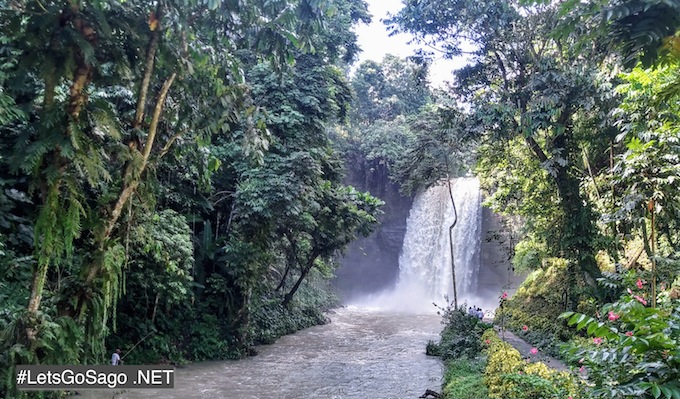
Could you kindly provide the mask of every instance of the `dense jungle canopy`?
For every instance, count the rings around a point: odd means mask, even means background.
[[[130,362],[178,362],[244,357],[252,346],[324,321],[323,311],[338,302],[329,285],[339,255],[356,237],[370,235],[380,220],[382,200],[346,184],[345,163],[360,160],[370,173],[386,175],[410,196],[445,178],[474,174],[480,178],[488,207],[505,216],[510,257],[517,271],[533,271],[526,287],[507,303],[511,326],[530,325],[554,342],[574,336],[556,317],[566,310],[593,314],[609,302],[635,310],[625,323],[646,336],[647,347],[622,340],[604,359],[599,397],[680,395],[678,379],[680,326],[680,184],[680,1],[639,0],[602,1],[404,0],[404,8],[384,23],[392,32],[409,32],[429,49],[406,59],[391,56],[353,66],[361,49],[351,27],[371,20],[364,0],[0,0],[0,370],[8,370],[0,385],[0,396],[14,397],[13,366],[17,364],[101,364],[110,348],[139,346],[130,355]],[[454,73],[447,88],[432,89],[427,77],[432,58],[466,56],[469,63]],[[630,360],[640,373],[613,372],[605,366],[623,350],[637,354]]]

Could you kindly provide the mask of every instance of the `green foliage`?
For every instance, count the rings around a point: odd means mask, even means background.
[[[415,132],[413,128],[415,119],[433,100],[432,92],[428,87],[428,62],[414,58],[403,59],[387,54],[381,62],[365,61],[358,67],[351,80],[353,97],[349,114],[349,126],[335,131],[334,143],[343,153],[347,164],[366,171],[366,181],[391,178],[400,184],[404,182],[396,174],[400,164],[404,161],[406,151],[412,144]]]
[[[481,358],[471,360],[471,359],[462,358],[448,363],[444,378],[442,393],[446,399],[484,399],[488,398],[488,391],[483,379],[483,374],[486,364],[485,359]]]
[[[556,250],[559,246],[561,229],[555,225],[555,220],[564,220],[564,214],[560,207],[560,198],[555,193],[555,185],[548,179],[549,175],[531,153],[523,138],[519,137],[507,141],[503,146],[493,142],[482,143],[478,148],[478,160],[475,170],[487,194],[484,204],[494,211],[508,218],[520,219],[521,223],[511,223],[509,227],[516,242],[513,252],[513,264],[517,272],[532,271],[541,267],[544,258],[558,255]],[[514,165],[523,165],[516,169]]]
[[[678,236],[676,232],[680,207],[678,200],[677,180],[680,175],[680,147],[677,141],[678,122],[676,101],[662,98],[664,88],[670,84],[675,74],[671,69],[647,70],[637,68],[623,76],[624,83],[616,88],[623,98],[615,113],[622,132],[616,139],[625,146],[606,182],[618,196],[609,200],[610,206],[602,207],[607,222],[618,222],[622,230],[634,230],[644,237],[643,241],[649,242],[652,228],[651,219],[653,213],[655,234],[659,238],[656,242],[655,260],[659,263],[658,278],[669,283],[677,272]],[[647,256],[652,257],[651,248],[645,245]]]
[[[614,52],[622,57],[626,65],[633,66],[639,61],[648,66],[662,62],[666,51],[664,44],[673,39],[680,25],[680,5],[674,1],[636,0],[621,0],[613,1],[593,0],[588,2],[567,1],[560,3],[560,13],[564,18],[554,33],[565,36],[577,34],[581,37],[579,45],[588,46],[587,42],[597,38],[608,48],[603,48],[602,53]],[[519,3],[526,5],[549,2],[541,0],[524,0]]]
[[[223,339],[218,332],[222,331],[222,327],[217,315],[205,314],[200,314],[200,319],[193,323],[190,330],[191,343],[188,348],[192,360],[201,361],[217,359],[239,358],[243,355],[234,349],[234,345]]]
[[[548,372],[548,377],[544,377],[537,371],[537,367],[526,366],[526,373],[508,374],[503,378],[503,384],[507,387],[503,394],[503,398],[532,399],[563,398],[571,392],[567,386],[569,383],[574,384],[566,375],[556,376]],[[541,371],[549,370],[543,366]]]
[[[319,272],[314,270],[300,289],[296,296],[292,307],[287,308],[281,305],[279,298],[259,298],[253,305],[253,342],[257,344],[271,344],[278,338],[284,335],[292,333],[301,329],[325,323],[329,321],[323,312],[339,304],[338,298],[332,292],[325,277]]]
[[[405,151],[400,160],[396,163],[394,177],[400,184],[403,192],[411,194],[424,190],[428,187],[443,180],[465,175],[472,162],[474,153],[473,148],[475,143],[469,139],[462,111],[454,107],[429,106],[425,108],[422,112],[410,119],[410,129],[413,133],[406,145]]]
[[[522,360],[519,352],[510,345],[500,339],[493,330],[488,330],[482,335],[481,339],[487,347],[488,361],[484,374],[484,381],[489,390],[489,398],[502,398],[512,385],[504,386],[503,376],[512,373],[517,373],[522,366]]]
[[[588,335],[594,337],[591,342],[578,342],[571,345],[567,353],[571,361],[584,367],[587,372],[587,379],[594,386],[592,397],[605,398],[674,398],[680,394],[680,387],[677,382],[680,378],[679,348],[678,341],[680,337],[680,308],[676,300],[661,308],[652,308],[647,306],[644,290],[635,287],[635,291],[630,289],[615,303],[604,305],[596,318],[583,313],[567,312],[560,316],[577,329],[585,331]]]
[[[486,331],[482,337],[488,356],[488,361],[484,374],[484,381],[488,388],[489,398],[525,399],[560,398],[570,397],[575,398],[586,398],[584,388],[577,378],[565,372],[558,372],[549,368],[541,362],[529,363],[522,360],[519,352],[510,345],[499,338],[495,331],[490,329]]]
[[[351,115],[352,123],[358,126],[368,126],[367,135],[372,129],[379,128],[381,123],[393,121],[396,117],[416,114],[429,101],[429,91],[427,84],[428,64],[413,60],[403,59],[387,54],[380,63],[368,60],[359,65],[352,79],[352,88],[355,94]]]
[[[440,357],[446,362],[463,357],[473,359],[480,355],[482,349],[481,336],[484,332],[492,326],[479,320],[476,316],[468,315],[466,309],[466,305],[461,305],[457,310],[450,305],[446,308],[441,308],[437,313],[442,315],[442,322],[445,326],[441,333],[440,341],[436,343],[429,341],[427,347],[427,354]]]
[[[503,301],[502,305],[497,311],[495,317],[495,323],[509,329],[545,353],[555,356],[559,355],[559,346],[573,336],[572,332],[556,321],[558,316],[565,310],[565,298],[569,289],[566,277],[567,270],[564,259],[546,259],[545,267],[530,273],[512,297]],[[584,302],[583,306],[587,306]]]
[[[464,304],[456,310],[451,303],[445,308],[439,308],[438,314],[442,316],[442,323],[444,327],[440,335],[439,342],[428,341],[426,349],[427,355],[441,357],[447,367],[442,385],[444,398],[486,398],[486,387],[481,379],[486,360],[481,357],[482,349],[481,336],[493,326],[479,320],[476,316],[468,315]]]
[[[2,3],[0,13],[0,169],[0,324],[10,338],[0,349],[0,364],[52,362],[73,364],[105,361],[104,346],[122,348],[129,363],[167,362],[244,356],[250,345],[323,321],[320,311],[332,301],[325,284],[335,266],[331,259],[359,234],[371,233],[381,201],[343,185],[340,160],[330,147],[327,130],[347,117],[351,91],[342,70],[358,51],[351,25],[370,19],[364,0],[225,2],[149,2],[131,1],[32,2]],[[22,315],[30,298],[29,315]],[[72,338],[66,343],[58,330]]]
[[[84,339],[82,329],[71,318],[39,313],[36,317],[23,310],[15,313],[13,320],[5,326],[0,337],[0,365],[3,371],[0,382],[0,395],[9,398],[18,398],[29,397],[26,392],[17,391],[15,385],[16,374],[14,366],[18,364],[30,364],[35,363],[39,355],[43,356],[45,364],[75,364],[79,362],[83,355],[82,351],[79,346]],[[41,332],[40,336],[33,342],[31,347],[21,344],[22,339],[28,326],[36,326]],[[49,392],[46,397],[59,397],[57,392]]]

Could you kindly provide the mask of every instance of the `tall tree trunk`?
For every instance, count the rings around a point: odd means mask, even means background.
[[[151,322],[152,326],[154,324],[157,313],[158,305],[160,297],[160,293],[157,293],[155,297],[155,299],[151,317]]]
[[[69,91],[69,99],[67,109],[69,123],[78,123],[81,112],[88,100],[86,88],[92,79],[92,67],[86,60],[78,45],[73,44],[72,48],[75,53],[75,62],[76,66]],[[41,254],[39,258],[38,265],[34,273],[29,301],[27,307],[27,312],[33,317],[37,316],[40,306],[48,269],[52,262],[51,257],[55,254]],[[78,2],[71,2],[72,23],[78,34],[95,49],[97,44],[97,35],[95,31],[83,17],[78,6]],[[60,154],[58,147],[53,153],[53,163],[59,172],[59,177],[54,180],[46,190],[51,192],[56,196],[56,200],[49,195],[45,195],[43,206],[48,206],[47,201],[58,201],[63,176],[66,172],[69,161]],[[52,107],[58,78],[55,74],[49,74],[45,80],[45,94],[44,103],[45,107]],[[33,342],[37,336],[37,332],[32,325],[25,330],[29,342]],[[38,244],[37,251],[42,252],[43,248],[45,237],[35,237]],[[68,137],[70,127],[63,133]]]
[[[243,306],[239,312],[239,316],[238,320],[240,321],[239,325],[238,348],[246,348],[248,342],[249,330],[251,318],[251,314],[249,306],[251,300],[252,294],[252,287],[246,291],[244,297]]]
[[[285,296],[282,302],[282,306],[287,307],[290,303],[293,297],[297,291],[300,287],[303,281],[306,277],[313,267],[315,262],[319,255],[314,253],[310,257],[308,261],[306,266],[301,270],[301,274],[295,284],[290,291]]]
[[[451,260],[452,280],[453,286],[454,304],[454,308],[457,309],[458,308],[457,295],[457,287],[455,265],[453,236],[452,232],[457,223],[457,211],[452,191],[451,180],[447,172],[447,186],[450,199],[454,214],[454,219],[453,223],[449,226],[449,234],[450,252]]]
[[[135,117],[132,128],[137,129],[141,127],[144,115],[144,111],[146,103],[148,91],[155,63],[155,57],[157,50],[161,29],[157,24],[152,32],[147,49],[147,53],[145,61],[144,74],[140,85],[140,89],[136,109]],[[163,5],[160,1],[156,10],[155,17],[156,21],[160,21],[163,11]]]
[[[84,90],[92,79],[93,67],[85,59],[84,55],[78,46],[75,46],[75,53],[76,69],[74,73],[73,80],[69,92],[70,96],[68,108],[68,113],[74,123],[78,120],[80,113],[87,102],[88,98],[87,94]],[[83,17],[77,6],[78,2],[71,2],[74,16],[72,20],[73,25],[82,37],[95,49],[97,42],[97,35],[95,31]]]
[[[97,243],[97,251],[104,252],[114,229],[121,215],[122,209],[135,191],[141,181],[142,175],[147,166],[152,149],[154,145],[159,121],[169,90],[177,76],[174,72],[164,83],[158,96],[148,134],[142,153],[142,162],[138,171],[132,171],[130,168],[123,179],[124,182],[128,182],[121,192],[113,208],[102,232],[96,237]],[[103,266],[103,257],[94,257],[99,260],[90,266],[87,273],[86,282],[89,285],[100,272]]]
[[[578,301],[579,290],[574,289],[578,281],[577,276],[579,276],[591,290],[597,290],[596,280],[601,274],[595,259],[595,250],[592,244],[597,233],[593,221],[593,216],[589,206],[585,204],[580,192],[580,181],[569,172],[570,164],[563,165],[553,162],[553,166],[556,170],[554,179],[560,199],[560,206],[564,215],[564,219],[562,224],[563,232],[560,242],[561,249],[568,261],[568,274],[570,289],[570,306],[575,306]],[[567,160],[569,155],[574,155],[578,153],[572,139],[572,129],[571,120],[573,113],[571,105],[567,104],[559,116],[554,128],[558,129],[563,128],[562,132],[556,136],[551,147],[563,149],[563,155]],[[530,136],[526,136],[525,141],[540,162],[545,163],[550,160],[537,142]],[[519,110],[526,113],[526,105]]]
[[[283,235],[289,240],[290,247],[288,253],[287,259],[286,266],[285,270],[281,279],[275,290],[277,292],[281,290],[285,285],[286,280],[293,266],[298,263],[297,251],[297,247],[294,240],[291,236],[292,232],[288,232]]]
[[[555,182],[561,199],[560,203],[564,218],[561,242],[561,247],[568,261],[568,275],[570,280],[570,304],[573,308],[578,302],[578,296],[584,291],[575,289],[579,282],[585,283],[583,288],[588,287],[590,291],[597,290],[596,281],[601,275],[595,257],[595,249],[593,245],[597,232],[593,221],[594,217],[589,206],[585,202],[580,193],[580,181],[569,172],[569,164],[562,166],[557,166],[557,172],[555,178]],[[569,141],[569,131],[555,138],[554,145],[558,148],[564,148],[567,154],[574,152]],[[591,292],[592,295],[598,292]]]

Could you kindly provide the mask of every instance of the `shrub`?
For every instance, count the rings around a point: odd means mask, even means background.
[[[490,329],[492,325],[482,322],[476,317],[468,315],[464,304],[457,309],[450,306],[446,308],[440,308],[439,314],[443,316],[442,322],[445,326],[440,335],[441,337],[439,343],[431,341],[427,343],[427,355],[440,356],[445,361],[465,357],[472,359],[480,355],[483,348],[480,339],[485,330]]]
[[[509,344],[499,339],[495,331],[491,330],[487,330],[482,337],[483,342],[487,345],[488,361],[484,374],[484,382],[488,388],[489,398],[503,398],[505,393],[511,385],[504,384],[503,377],[508,374],[517,372],[522,367],[522,359],[520,353]]]
[[[228,341],[227,341],[219,335],[222,330],[219,319],[214,315],[202,314],[198,320],[190,326],[191,335],[190,346],[191,360],[198,361],[217,359],[238,358],[239,357],[230,346]]]
[[[251,340],[254,345],[270,344],[280,337],[316,325],[324,324],[329,321],[323,312],[339,304],[338,298],[331,290],[326,278],[316,270],[312,270],[305,284],[301,286],[289,307],[282,307],[280,296],[275,295],[267,297],[263,296],[254,299],[252,306]]]
[[[568,397],[575,398],[581,397],[582,386],[570,373],[558,372],[549,368],[541,362],[529,363],[523,361],[519,352],[509,344],[499,339],[495,331],[487,330],[481,338],[487,348],[488,360],[484,375],[484,381],[488,388],[488,397],[494,399],[546,399],[550,398],[563,399]]]
[[[543,269],[536,270],[530,274],[511,298],[503,301],[503,306],[497,310],[494,323],[510,330],[545,353],[554,356],[560,356],[559,346],[570,339],[574,335],[573,331],[565,327],[563,323],[557,322],[557,316],[565,310],[564,298],[569,289],[565,283],[568,279],[566,273],[566,264],[563,259],[545,259],[547,266]],[[524,326],[528,327],[525,332]]]
[[[567,352],[570,361],[581,365],[588,371],[587,379],[594,387],[591,397],[602,398],[680,398],[680,307],[677,300],[667,303],[665,307],[659,308],[647,307],[641,282],[639,287],[635,292],[629,289],[616,303],[605,305],[601,310],[599,319],[580,313],[568,312],[560,316],[568,320],[568,324],[585,331],[592,336],[592,340],[573,343]]]

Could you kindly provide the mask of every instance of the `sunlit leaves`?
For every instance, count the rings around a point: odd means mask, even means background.
[[[618,87],[619,92],[624,95],[622,103],[614,113],[617,126],[622,130],[617,139],[625,144],[625,152],[619,156],[611,178],[611,183],[622,190],[622,199],[617,203],[618,208],[608,217],[617,220],[627,220],[636,224],[638,219],[645,215],[647,202],[653,198],[655,202],[654,211],[661,223],[675,223],[679,210],[677,182],[680,177],[680,151],[679,126],[675,101],[657,101],[658,97],[671,73],[669,69],[651,70],[635,69],[629,74],[625,75],[626,83]]]

